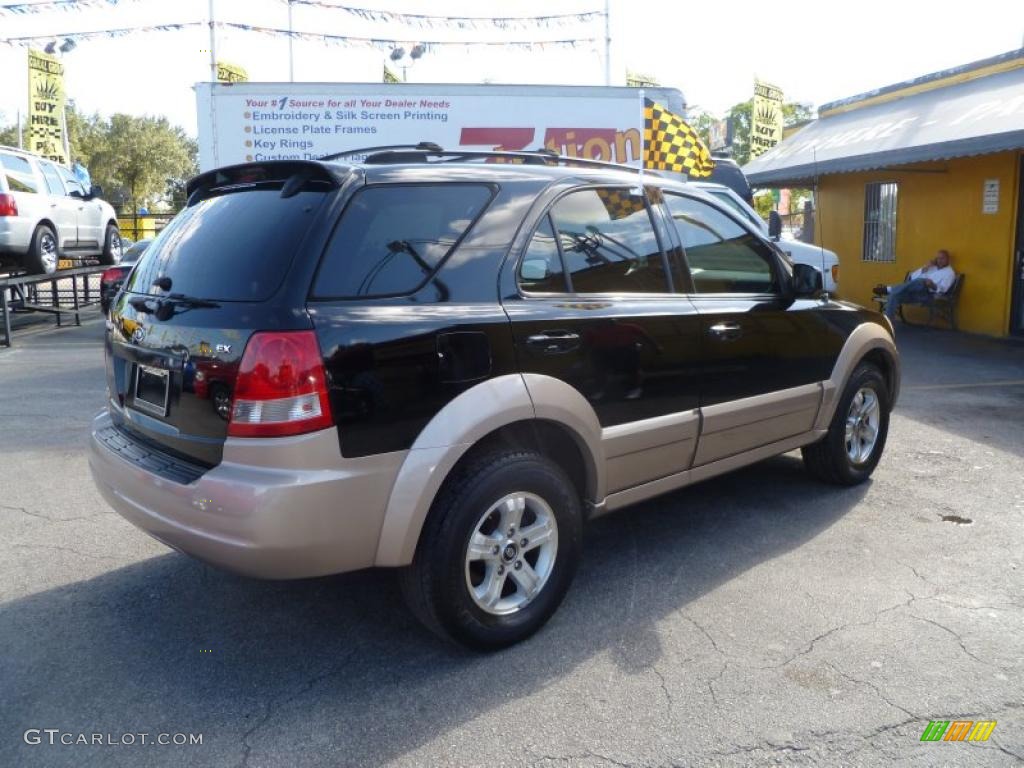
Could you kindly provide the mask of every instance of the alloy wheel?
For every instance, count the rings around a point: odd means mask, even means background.
[[[877,395],[873,389],[865,387],[858,390],[851,402],[846,421],[845,440],[847,455],[854,464],[862,464],[868,461],[874,449],[879,433],[880,406]]]
[[[532,493],[516,492],[507,495],[497,501],[480,517],[469,539],[465,559],[465,576],[470,595],[478,607],[490,614],[506,615],[517,613],[540,594],[551,575],[557,555],[558,531],[554,512],[545,500]]]

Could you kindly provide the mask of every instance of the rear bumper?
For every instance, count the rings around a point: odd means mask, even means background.
[[[224,569],[259,578],[280,579],[312,577],[364,568],[373,565],[382,523],[391,489],[405,454],[400,452],[355,459],[341,457],[336,428],[294,437],[264,439],[227,439],[222,463],[187,485],[172,481],[125,459],[97,438],[97,432],[112,424],[106,411],[93,421],[89,464],[96,484],[106,501],[127,520],[165,544]]]
[[[9,217],[0,217],[0,254],[19,256],[25,256],[29,250],[34,229],[30,220],[23,217]]]

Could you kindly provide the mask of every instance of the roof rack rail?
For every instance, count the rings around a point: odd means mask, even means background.
[[[383,164],[404,162],[414,158],[424,160],[430,157],[447,158],[435,162],[456,162],[469,159],[504,158],[518,160],[525,164],[536,164],[593,167],[640,173],[641,169],[621,164],[584,158],[561,155],[548,148],[542,148],[535,150],[503,151],[499,150],[445,150],[435,145],[428,147],[418,145],[407,147],[388,147],[367,156],[364,162],[368,164]],[[657,176],[656,172],[647,169],[646,173]]]
[[[316,159],[322,161],[332,160],[356,154],[365,153],[374,153],[395,150],[418,150],[439,152],[443,151],[441,147],[435,143],[429,142],[420,142],[416,144],[385,145],[360,148],[329,154],[320,157]]]

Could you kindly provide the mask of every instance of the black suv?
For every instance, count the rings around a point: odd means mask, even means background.
[[[377,566],[398,567],[410,606],[429,627],[468,646],[496,649],[537,631],[563,600],[580,559],[582,524],[593,517],[798,447],[813,475],[841,485],[864,481],[879,461],[899,386],[899,364],[891,327],[879,313],[815,296],[813,269],[791,265],[779,250],[725,206],[682,183],[613,166],[535,153],[464,153],[423,146],[372,151],[361,165],[316,161],[252,163],[203,173],[188,184],[189,204],[152,243],[112,305],[106,344],[109,404],[93,426],[91,464],[97,485],[110,504],[136,525],[168,545],[233,571],[265,578],[309,577]]]

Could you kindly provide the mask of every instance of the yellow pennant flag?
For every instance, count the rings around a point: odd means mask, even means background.
[[[711,153],[695,131],[682,118],[650,100],[645,100],[644,120],[645,130],[644,138],[645,144],[644,167],[653,170],[665,170],[682,173],[698,178],[710,176],[715,166]]]

